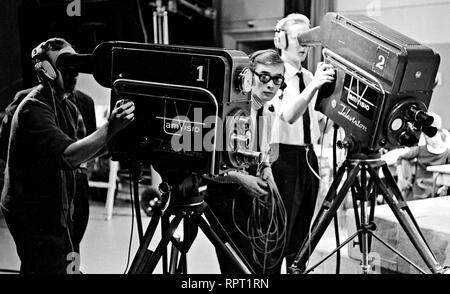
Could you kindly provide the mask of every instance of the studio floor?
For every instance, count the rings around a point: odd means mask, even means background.
[[[115,200],[113,214],[111,220],[106,220],[104,201],[91,201],[90,208],[90,218],[84,238],[81,245],[81,271],[85,274],[122,274],[126,272],[127,265],[131,264],[139,245],[136,223],[134,223],[132,243],[129,248],[131,228],[132,211],[130,202],[121,198]],[[409,205],[439,261],[445,265],[449,264],[447,256],[450,256],[450,230],[448,226],[450,219],[448,212],[450,208],[450,197],[441,197],[430,199],[411,201]],[[187,271],[191,274],[221,274],[217,260],[214,247],[200,230],[187,255]],[[378,233],[395,247],[417,262],[420,258],[404,235],[388,206],[382,205],[376,209],[376,223],[379,228]],[[13,241],[3,217],[0,212],[0,274],[17,272],[20,264]],[[399,272],[404,273],[412,273],[411,267],[402,265],[400,258],[394,256],[383,247],[373,246],[374,256],[378,254],[378,261],[374,259],[373,273],[378,274]],[[352,246],[344,246],[341,251],[342,255],[340,274],[361,274],[361,254],[353,241]],[[311,256],[310,265],[314,265],[336,248],[335,240],[334,227],[331,223]],[[345,214],[341,214],[339,223],[341,242],[347,238],[347,231],[354,232],[353,210],[348,210]],[[335,274],[336,257],[327,260],[311,273],[320,274]],[[149,249],[154,251],[161,239],[160,228],[158,228],[150,244]],[[143,214],[143,226],[145,230],[151,218]],[[163,271],[160,263],[153,272],[158,275]],[[181,226],[175,234],[182,235]],[[283,265],[283,274],[287,273]]]
[[[113,213],[113,217],[109,220],[105,220],[105,211],[103,202],[91,201],[90,210],[90,218],[87,229],[81,245],[81,271],[86,274],[124,274],[127,264],[130,240],[132,212],[130,203],[126,201],[116,199]],[[216,274],[220,273],[213,246],[200,230],[199,233],[188,253],[188,272],[194,274],[205,273],[212,274]],[[13,240],[5,223],[3,216],[0,213],[0,274],[13,270],[18,270],[20,265]],[[131,264],[138,247],[138,236],[136,223],[134,223],[132,243],[131,247],[129,264]],[[159,227],[148,249],[155,249],[161,238]],[[150,217],[143,215],[142,217],[144,230],[147,227]],[[160,263],[156,268],[154,273],[161,273],[162,271]]]

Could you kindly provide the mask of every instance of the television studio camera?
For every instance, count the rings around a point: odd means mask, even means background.
[[[224,232],[214,232],[202,217],[203,212],[210,223],[217,220],[204,202],[205,188],[210,181],[222,181],[225,177],[220,177],[231,169],[240,170],[260,161],[260,153],[251,151],[251,124],[250,113],[251,101],[249,93],[253,75],[248,67],[249,57],[241,51],[215,48],[178,46],[124,42],[105,42],[97,46],[92,54],[67,54],[58,59],[57,66],[62,69],[72,68],[80,72],[92,73],[98,84],[112,89],[110,105],[112,110],[117,101],[124,99],[133,101],[135,105],[135,119],[129,126],[114,137],[107,146],[113,160],[118,160],[130,169],[135,184],[134,201],[140,239],[141,243],[128,273],[152,273],[161,257],[164,258],[162,273],[186,271],[186,254],[200,227],[216,248],[223,251],[245,274],[253,272],[237,249],[229,246],[232,242]],[[161,176],[163,182],[160,186],[161,198],[144,235],[140,221],[137,185],[143,164],[150,164]],[[182,252],[180,267],[174,262],[168,270],[166,249],[169,242],[174,243],[178,250]],[[158,225],[160,217],[163,231],[162,238],[154,253],[147,249]],[[184,221],[184,242],[177,242],[172,235],[182,220]],[[168,218],[172,215],[176,216],[170,223]]]
[[[370,270],[369,254],[373,237],[397,254],[420,272],[426,272],[375,234],[374,212],[377,195],[381,194],[431,273],[442,273],[448,271],[446,267],[441,266],[423,235],[385,162],[380,159],[380,148],[391,149],[406,146],[412,146],[418,143],[421,132],[433,137],[437,130],[432,126],[433,118],[426,113],[432,94],[440,59],[439,55],[429,48],[364,15],[349,15],[337,13],[326,13],[319,26],[298,35],[299,43],[305,45],[321,45],[324,62],[333,65],[336,74],[334,83],[324,85],[319,91],[315,108],[324,114],[340,127],[344,129],[345,139],[337,144],[339,148],[345,148],[347,152],[346,160],[338,169],[333,181],[312,226],[311,233],[304,242],[290,269],[293,273],[308,273],[356,237],[362,257],[361,266],[364,274]],[[349,189],[352,196],[357,232],[351,236],[329,255],[317,264],[307,269],[305,264],[345,198]]]

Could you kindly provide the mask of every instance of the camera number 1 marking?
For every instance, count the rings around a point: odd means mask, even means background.
[[[383,76],[384,74],[385,69],[389,56],[389,52],[381,47],[378,47],[377,49],[375,61],[372,67],[372,70],[378,74]]]
[[[201,58],[193,58],[192,61],[192,81],[194,85],[206,88],[208,88],[209,74],[209,59]]]

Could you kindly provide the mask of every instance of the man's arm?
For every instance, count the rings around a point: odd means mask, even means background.
[[[301,117],[304,112],[316,93],[324,83],[331,83],[334,79],[334,71],[333,67],[329,64],[319,63],[318,67],[314,76],[312,80],[298,96],[290,101],[282,108],[281,119],[291,124]]]
[[[403,160],[410,160],[418,157],[419,153],[419,146],[413,146],[415,147],[411,147],[407,152],[400,155],[399,156],[397,160],[397,163],[400,163],[402,159]]]
[[[84,138],[69,145],[64,151],[63,155],[68,163],[72,166],[76,166],[90,159],[92,159],[95,154],[100,151],[115,134],[131,123],[134,119],[134,104],[131,102],[127,102],[119,106],[119,100],[111,114],[109,121],[92,134]]]

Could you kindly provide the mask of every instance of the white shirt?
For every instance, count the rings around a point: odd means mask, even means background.
[[[285,75],[285,82],[287,86],[283,93],[282,100],[278,94],[268,103],[274,105],[276,113],[273,122],[271,134],[271,143],[278,143],[294,145],[305,145],[303,135],[303,120],[301,116],[295,122],[291,124],[283,120],[282,117],[284,110],[292,103],[288,103],[299,97],[299,79],[297,75],[298,70],[290,64],[284,63],[286,68]],[[311,137],[312,143],[316,143],[320,136],[319,120],[325,116],[321,113],[314,110],[317,93],[316,93],[313,98],[308,107],[310,118]],[[301,70],[305,86],[309,84],[313,78],[313,74],[306,69],[302,68]]]
[[[252,150],[257,151],[257,141],[258,137],[257,132],[257,112],[260,107],[264,107],[262,115],[260,119],[260,124],[262,124],[262,135],[260,139],[259,137],[260,143],[260,151],[262,155],[262,159],[261,162],[269,162],[269,147],[271,135],[271,128],[272,122],[275,116],[275,112],[272,112],[269,110],[270,104],[263,105],[259,102],[252,99],[251,115],[252,121],[252,140],[251,147],[252,145]]]

